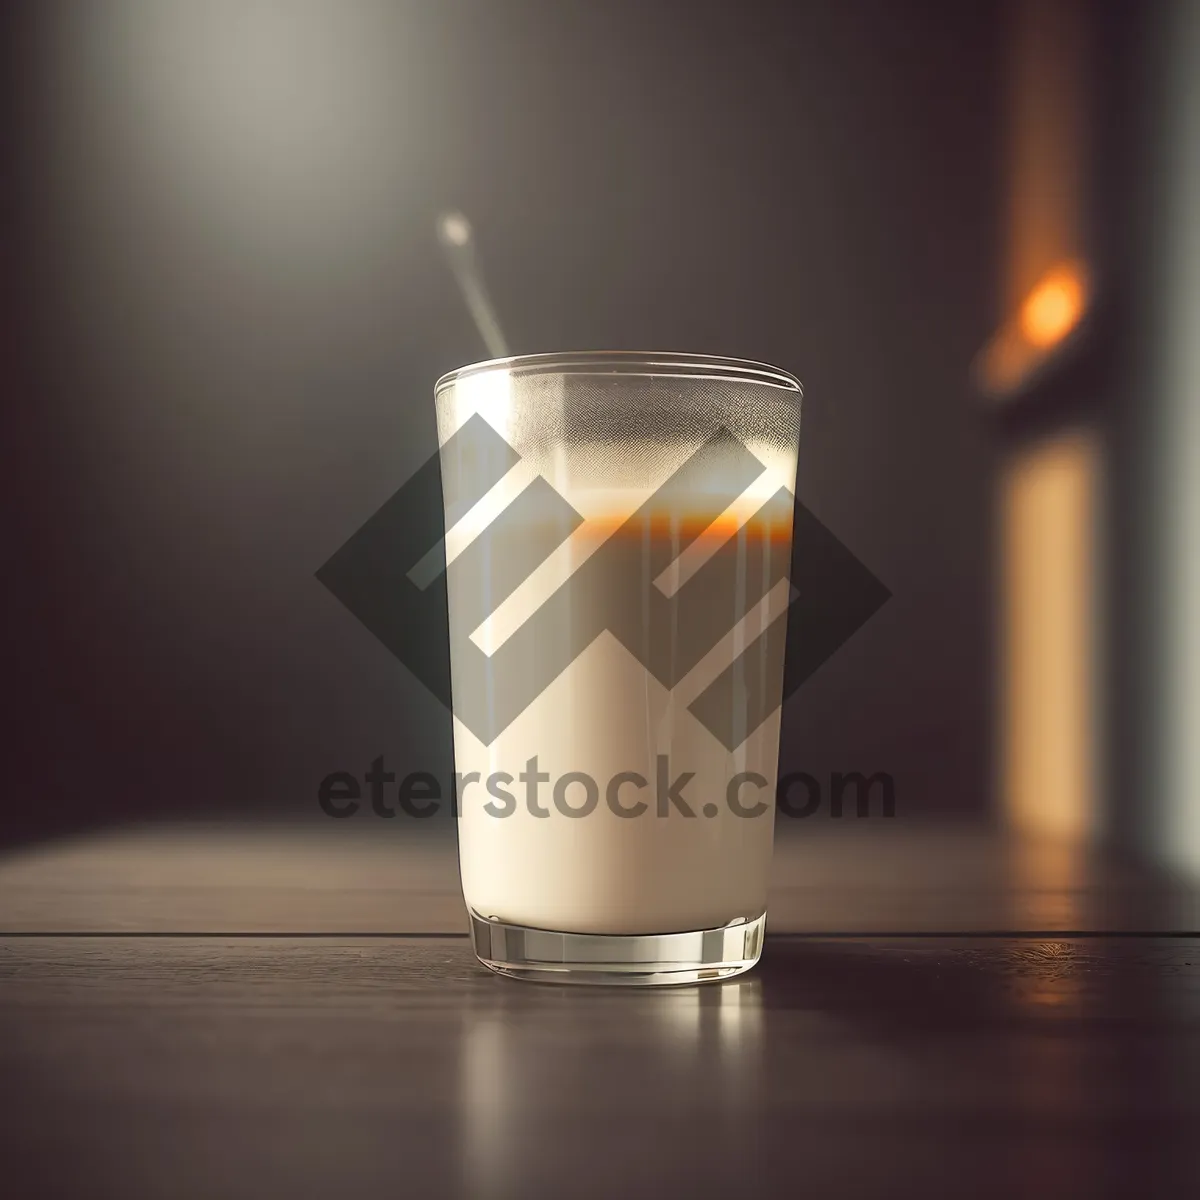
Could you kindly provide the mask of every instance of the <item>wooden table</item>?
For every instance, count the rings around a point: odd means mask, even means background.
[[[840,852],[782,843],[765,960],[753,974],[724,984],[643,992],[522,984],[493,977],[475,965],[456,910],[451,849],[435,840],[377,847],[303,830],[160,830],[29,850],[0,863],[0,1160],[9,1196],[145,1197],[782,1195],[1195,1196],[1200,1183],[1200,957],[1192,893],[1046,854],[1039,868],[983,834],[944,831]],[[1136,915],[1171,914],[1179,936],[1141,936],[1130,926],[1095,936],[1104,908]],[[1072,916],[1075,926],[1015,937],[1019,914]],[[955,843],[958,856],[940,872],[931,865]]]

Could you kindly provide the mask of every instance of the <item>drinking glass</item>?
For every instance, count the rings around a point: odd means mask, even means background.
[[[684,983],[728,977],[751,968],[761,953],[773,832],[787,615],[794,594],[789,579],[801,388],[794,376],[764,364],[694,355],[602,352],[517,357],[461,368],[437,382],[436,405],[443,488],[460,873],[475,953],[492,970],[519,977],[624,984]]]

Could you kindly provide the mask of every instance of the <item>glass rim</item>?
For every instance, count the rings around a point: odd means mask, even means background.
[[[435,395],[466,378],[497,371],[517,374],[631,375],[652,378],[697,378],[761,384],[802,396],[802,386],[796,377],[783,369],[755,360],[676,352],[612,351],[577,351],[520,355],[481,361],[458,368],[441,376],[435,384]]]

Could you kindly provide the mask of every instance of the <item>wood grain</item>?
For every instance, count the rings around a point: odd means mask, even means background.
[[[0,1159],[13,1196],[176,1197],[498,1197],[666,1195],[1188,1196],[1200,1181],[1200,943],[1194,940],[1021,941],[954,939],[907,941],[770,939],[761,967],[740,981],[643,993],[522,984],[489,975],[474,964],[465,939],[51,938],[0,939]]]
[[[1194,891],[1061,846],[1006,842],[983,830],[884,826],[781,836],[774,863],[767,953],[756,972],[725,984],[644,992],[513,983],[487,974],[471,957],[464,927],[452,839],[321,828],[154,827],[23,849],[0,863],[0,1178],[12,1196],[175,1197],[583,1197],[659,1195],[1100,1196],[1196,1194],[1200,1172],[1200,938],[942,937],[936,931],[1200,929]],[[907,939],[846,936],[867,930],[925,934]]]
[[[382,822],[356,829],[332,822],[321,828],[278,826],[153,826],[28,848],[0,860],[0,932],[460,933],[466,930],[453,837],[398,833]],[[773,862],[768,919],[774,932],[929,932],[1200,931],[1200,902],[1195,891],[1059,844],[1004,840],[988,829],[907,826],[878,821],[831,828],[832,822],[780,833]]]

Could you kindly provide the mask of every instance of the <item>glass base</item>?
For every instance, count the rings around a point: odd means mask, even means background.
[[[758,961],[762,949],[766,918],[765,913],[750,921],[743,920],[720,928],[691,932],[639,935],[600,935],[557,932],[489,920],[469,909],[473,949],[482,964],[495,972],[515,978],[547,982],[634,986],[691,984],[723,980],[748,971]]]

